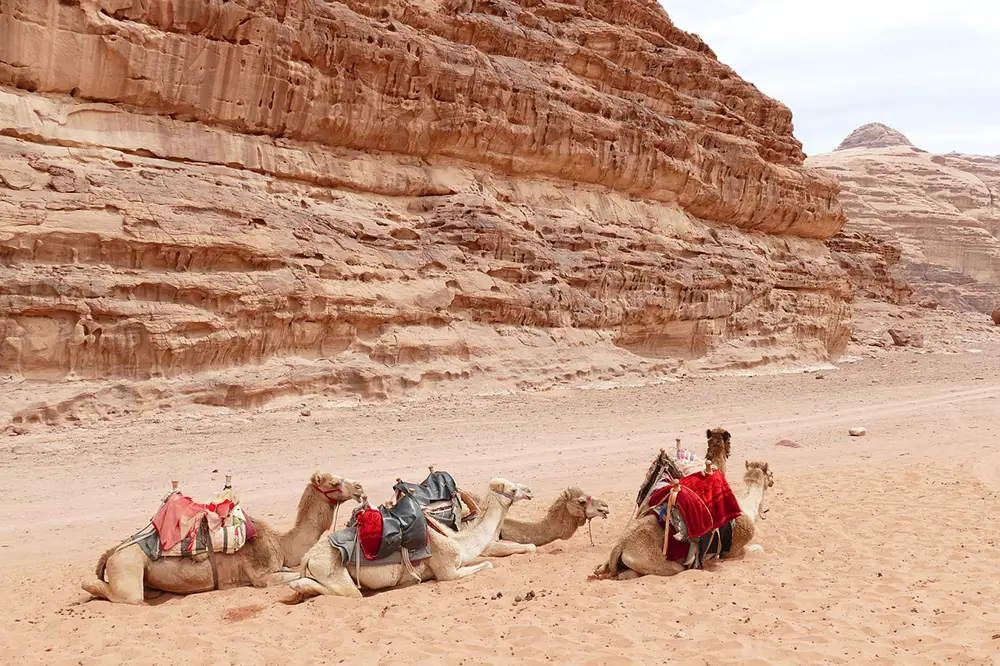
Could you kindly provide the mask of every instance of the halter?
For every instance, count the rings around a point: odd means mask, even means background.
[[[514,494],[513,494],[491,488],[491,492],[506,498],[510,500],[513,503],[515,499],[516,490]]]
[[[331,504],[338,504],[346,501],[343,490],[343,481],[342,478],[335,489],[325,490],[313,483],[312,486],[316,491],[324,495]],[[332,493],[339,493],[336,497],[332,496]]]

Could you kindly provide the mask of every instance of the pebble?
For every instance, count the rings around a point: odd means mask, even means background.
[[[849,434],[852,436],[859,437],[867,435],[867,430],[863,427],[854,427],[849,430]]]

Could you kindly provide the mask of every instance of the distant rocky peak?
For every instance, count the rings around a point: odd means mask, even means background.
[[[835,150],[843,150],[855,148],[880,148],[900,146],[915,148],[906,136],[900,132],[882,123],[869,123],[859,127],[843,140]]]

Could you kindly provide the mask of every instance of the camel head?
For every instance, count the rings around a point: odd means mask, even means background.
[[[724,452],[724,457],[729,458],[731,451],[731,437],[729,432],[722,428],[715,428],[706,430],[708,440],[706,458],[708,460],[716,460],[719,453]]]
[[[580,488],[572,487],[563,492],[562,497],[569,513],[575,517],[582,518],[589,520],[598,517],[607,518],[609,514],[609,508],[606,502],[598,498],[593,497],[585,493]]]
[[[362,484],[349,479],[336,476],[325,472],[315,472],[311,478],[311,486],[323,495],[332,503],[338,503],[353,499],[360,502],[365,494]]]
[[[512,503],[521,500],[531,500],[533,496],[531,490],[526,486],[510,481],[506,479],[497,477],[491,480],[489,486],[492,492],[511,499]]]
[[[755,485],[761,486],[766,489],[774,486],[774,477],[773,473],[769,468],[769,463],[758,461],[746,461],[746,471],[744,477],[744,483],[746,486]]]

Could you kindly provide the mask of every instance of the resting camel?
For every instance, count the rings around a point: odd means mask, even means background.
[[[319,541],[305,556],[302,577],[288,582],[297,595],[289,602],[296,603],[309,596],[328,595],[358,598],[362,596],[360,589],[373,590],[389,589],[432,579],[440,581],[453,581],[492,567],[488,561],[468,567],[469,562],[477,558],[490,543],[513,502],[523,499],[532,499],[530,488],[501,478],[494,478],[490,483],[486,500],[480,505],[481,511],[468,528],[457,533],[443,526],[432,517],[427,515],[430,558],[412,564],[414,578],[403,563],[365,566],[353,566],[353,562],[343,563],[340,551],[325,540]]]
[[[569,539],[582,526],[598,516],[606,519],[609,513],[609,508],[606,502],[586,494],[578,487],[571,487],[564,490],[549,508],[544,518],[537,522],[530,522],[514,520],[508,517],[502,522],[494,539],[483,551],[482,555],[488,557],[500,557],[534,551],[534,547],[545,545],[560,539]],[[478,496],[468,493],[476,504],[481,504]]]
[[[672,576],[685,570],[684,565],[667,559],[663,554],[664,528],[659,525],[656,515],[649,514],[631,522],[613,546],[608,560],[594,571],[597,578],[614,578],[624,580],[646,575]],[[744,477],[744,492],[738,499],[742,514],[734,520],[731,549],[721,556],[726,559],[740,555],[754,536],[756,522],[760,516],[765,491],[775,483],[767,462],[747,461]]]
[[[300,498],[294,527],[286,533],[280,534],[261,520],[252,519],[257,535],[234,554],[215,553],[219,588],[245,586],[264,587],[276,585],[298,578],[299,574],[285,568],[298,566],[303,556],[332,525],[336,506],[350,499],[359,500],[364,494],[361,484],[326,473],[315,473]],[[179,594],[199,593],[214,590],[212,567],[208,559],[168,556],[151,561],[140,546],[131,539],[110,549],[101,556],[96,567],[97,580],[82,584],[83,589],[96,597],[119,603],[139,604],[144,601],[144,587]]]

